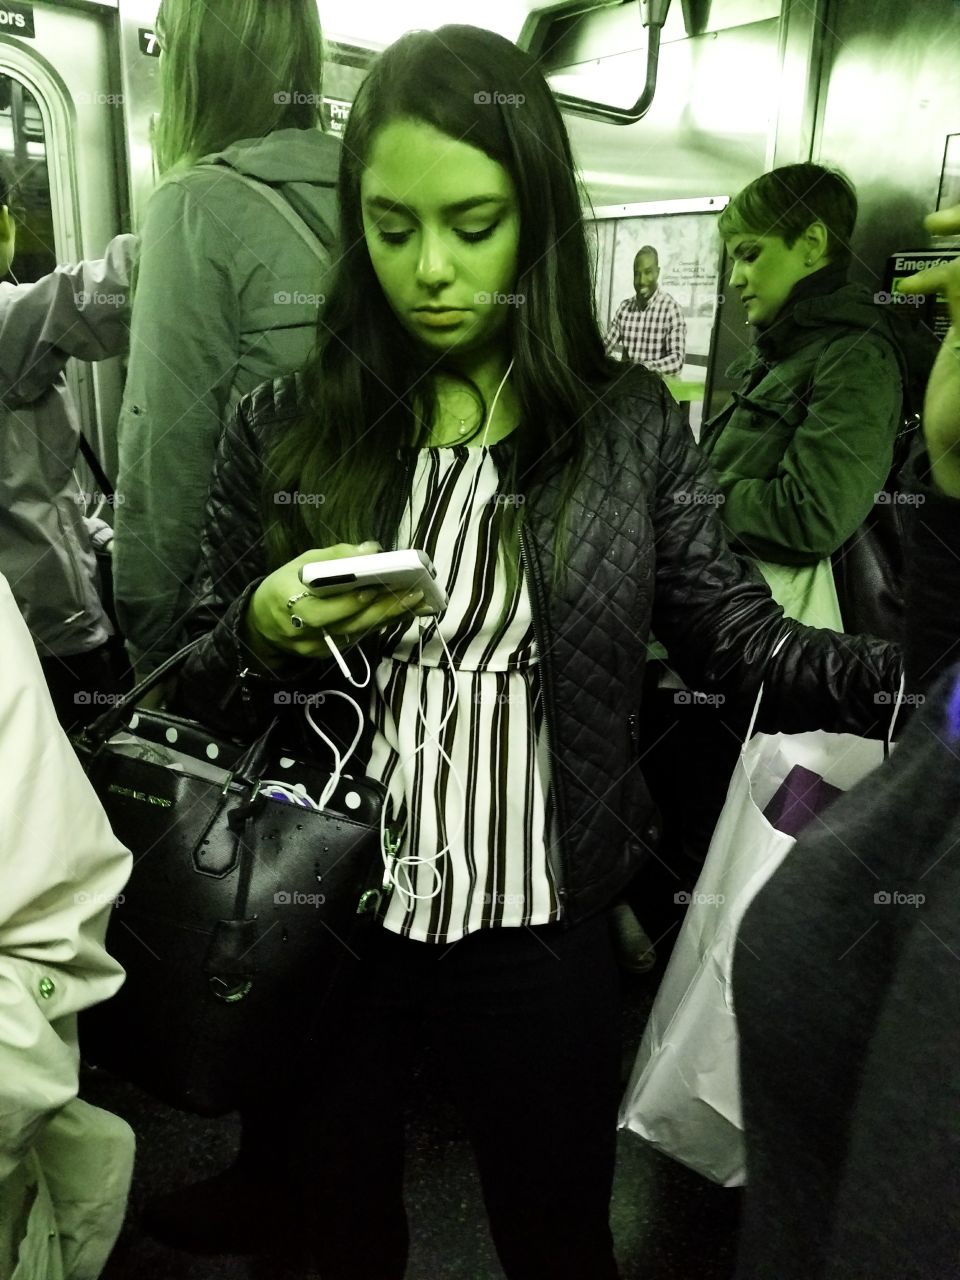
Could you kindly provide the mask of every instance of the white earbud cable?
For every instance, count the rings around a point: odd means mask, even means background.
[[[465,827],[466,793],[462,779],[449,754],[441,744],[440,735],[456,709],[459,692],[459,679],[448,645],[438,626],[436,632],[453,676],[453,698],[441,717],[436,734],[430,729],[422,708],[423,637],[426,625],[436,625],[436,620],[419,619],[418,647],[417,714],[427,736],[401,765],[406,768],[432,741],[439,756],[448,766],[459,793],[461,823],[439,851],[430,855],[398,855],[406,834],[406,824],[394,837],[394,845],[390,841],[387,829],[387,802],[381,808],[380,843],[384,867],[383,889],[394,888],[409,908],[415,901],[429,901],[440,893],[444,881],[436,865],[448,852]],[[303,708],[310,727],[332,750],[335,762],[334,771],[317,802],[283,783],[265,781],[260,788],[272,786],[301,806],[323,809],[335,792],[343,773],[361,738],[365,722],[363,711],[350,695],[340,690],[320,690],[325,695],[343,697],[354,707],[358,717],[358,731],[342,759],[335,744],[316,723],[309,703]],[[370,684],[371,670],[363,650],[359,650],[366,669],[364,680],[356,681],[334,640],[325,632],[325,638],[332,655],[344,676],[354,688],[366,688]],[[512,358],[496,392],[486,419],[481,448],[485,446],[495,409],[514,364]],[[417,892],[414,886],[415,868],[426,867],[434,878],[430,892]]]

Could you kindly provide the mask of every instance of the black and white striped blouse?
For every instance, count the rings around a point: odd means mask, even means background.
[[[506,506],[500,498],[497,469],[488,447],[455,446],[419,450],[411,494],[395,544],[427,551],[449,596],[449,607],[440,619],[420,619],[386,637],[386,653],[374,674],[371,714],[376,728],[366,773],[387,785],[395,813],[407,821],[398,877],[418,898],[394,888],[383,923],[394,932],[424,941],[450,942],[481,928],[547,923],[559,917],[559,904],[546,857],[545,835],[550,829],[550,773],[530,603],[522,572],[510,598],[499,545]],[[418,708],[460,775],[463,790],[418,716]],[[448,661],[437,633],[442,633],[454,666]]]

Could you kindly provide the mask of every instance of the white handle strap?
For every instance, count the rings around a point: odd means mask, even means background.
[[[326,262],[330,256],[330,250],[306,222],[272,186],[249,177],[226,165],[222,164],[217,166],[218,172],[228,174],[249,188],[257,192],[272,205],[316,256]]]
[[[889,754],[892,744],[893,733],[901,705],[904,700],[905,680],[905,672],[901,677],[893,712],[885,741],[885,756]]]
[[[756,699],[743,746],[747,744],[753,736],[755,723],[757,719],[760,707],[764,689],[764,682],[761,683]],[[769,656],[773,658],[779,653],[783,646],[789,638],[791,633],[788,631],[780,637]]]

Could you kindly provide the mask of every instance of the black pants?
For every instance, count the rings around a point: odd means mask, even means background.
[[[131,686],[128,672],[125,679],[122,646],[112,640],[86,653],[61,657],[41,657],[41,667],[61,726],[69,733],[89,723],[108,709],[117,696]]]
[[[661,814],[663,836],[655,858],[650,858],[632,884],[628,896],[640,920],[665,960],[671,949],[686,910],[684,895],[691,892],[700,874],[723,805],[748,722],[748,713],[736,713],[694,701],[688,694],[655,686],[660,667],[652,663],[640,715],[640,743],[641,765],[653,799]]]
[[[323,1280],[401,1280],[407,1263],[408,1225],[402,1198],[404,1096],[415,1051],[425,1032],[430,1036],[474,1146],[493,1237],[505,1274],[513,1280],[617,1280],[608,1216],[614,1166],[620,1059],[619,988],[605,915],[566,932],[557,926],[484,930],[450,946],[410,941],[372,924],[341,988],[338,1009],[322,1019],[320,1034],[324,1047],[303,1085],[311,1101],[303,1110],[302,1176],[297,1179]]]

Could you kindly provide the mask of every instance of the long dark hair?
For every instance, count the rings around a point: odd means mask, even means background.
[[[392,120],[423,121],[450,137],[472,144],[508,170],[518,194],[520,234],[516,291],[526,303],[512,308],[506,335],[515,363],[513,378],[523,415],[511,453],[511,472],[500,484],[504,492],[523,493],[555,472],[562,475],[556,563],[563,561],[565,513],[583,461],[586,419],[602,387],[619,368],[606,360],[597,320],[590,257],[568,136],[551,92],[530,58],[501,36],[471,26],[455,25],[407,34],[385,51],[358,91],[343,141],[339,178],[342,255],[320,319],[317,352],[303,376],[306,412],[269,451],[264,509],[268,554],[277,565],[310,547],[369,537],[372,518],[396,487],[399,477],[398,446],[426,444],[438,401],[431,376],[436,358],[405,332],[390,309],[370,262],[362,223],[360,185],[376,132]],[[518,502],[506,511],[504,541],[515,548],[524,509]],[[278,506],[273,495],[282,490],[325,495],[322,505],[297,501]],[[507,556],[508,573],[515,582],[516,556]]]

